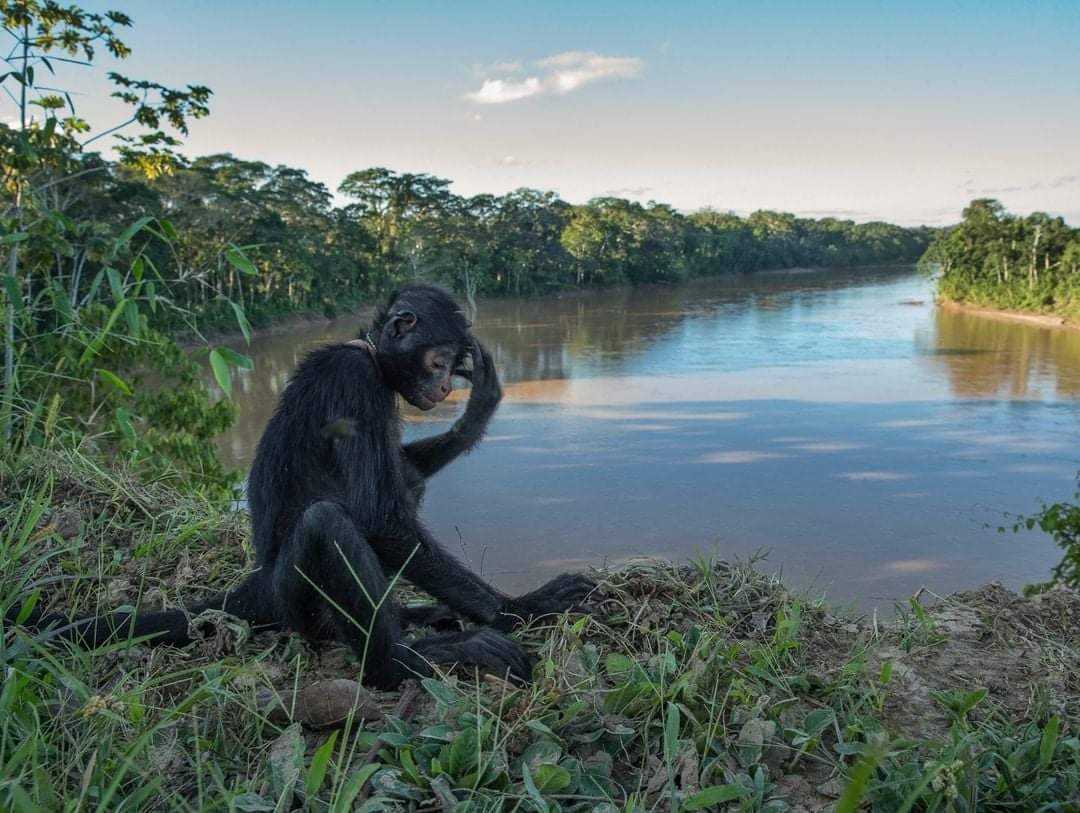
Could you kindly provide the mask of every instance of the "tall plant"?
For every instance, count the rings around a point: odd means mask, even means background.
[[[2,278],[5,303],[2,435],[7,448],[54,434],[66,418],[81,440],[103,438],[141,464],[154,461],[181,469],[195,481],[220,485],[227,479],[214,458],[209,440],[231,421],[231,406],[211,403],[194,363],[170,339],[152,329],[149,317],[162,309],[173,309],[199,334],[192,314],[173,303],[168,282],[151,258],[176,245],[177,234],[169,221],[144,217],[124,225],[96,218],[92,208],[75,206],[95,179],[110,174],[109,165],[93,150],[107,138],[126,174],[152,179],[169,173],[184,161],[175,151],[191,120],[208,115],[209,88],[196,84],[179,89],[109,71],[112,95],[131,110],[123,120],[96,132],[78,113],[62,78],[66,70],[94,68],[102,49],[115,60],[125,59],[131,52],[116,32],[131,25],[131,19],[117,10],[99,14],[45,0],[0,0],[0,19],[9,42],[0,87],[16,114],[0,129],[2,203],[0,207],[0,242],[7,252]],[[206,347],[215,376],[228,395],[230,366],[251,366],[245,357],[228,349]],[[245,273],[255,273],[241,249],[230,245],[221,260]],[[151,375],[168,387],[138,387],[136,381]],[[241,307],[233,306],[242,329],[248,329]]]

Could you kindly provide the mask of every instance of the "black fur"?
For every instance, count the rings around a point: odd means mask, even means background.
[[[528,680],[529,660],[517,645],[502,635],[521,620],[574,608],[594,585],[582,576],[562,575],[533,593],[514,599],[501,594],[443,550],[417,517],[426,479],[478,444],[502,395],[491,355],[469,334],[469,325],[449,294],[430,285],[410,285],[393,294],[376,316],[368,334],[372,347],[357,343],[328,345],[311,352],[298,366],[259,442],[250,476],[248,491],[258,569],[243,585],[189,610],[221,609],[258,625],[291,628],[310,638],[343,640],[364,655],[364,680],[379,687],[393,687],[410,674],[430,675],[430,664],[472,663],[486,670]],[[154,635],[153,643],[188,644],[188,614],[174,610],[159,613],[114,615],[78,621],[51,632],[93,646],[130,636]],[[403,446],[396,394],[423,408],[429,408],[448,394],[450,377],[454,373],[471,378],[473,387],[465,412],[448,432]],[[488,628],[439,634],[413,641],[401,640],[402,622],[444,623],[452,612]],[[398,573],[446,606],[402,611],[387,593],[392,576]],[[434,370],[425,365],[425,354],[435,349],[453,362]],[[471,373],[458,366],[467,354],[474,360]]]

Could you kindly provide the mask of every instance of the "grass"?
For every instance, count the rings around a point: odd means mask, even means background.
[[[355,685],[356,657],[342,646],[313,647],[292,635],[251,632],[226,617],[214,618],[213,633],[185,650],[132,645],[86,653],[37,643],[19,627],[4,628],[0,658],[6,675],[0,695],[0,810],[406,810],[505,811],[1074,810],[1080,805],[1080,597],[1060,590],[1025,599],[994,585],[937,602],[913,599],[888,623],[855,619],[789,590],[754,564],[703,560],[684,567],[649,559],[603,574],[589,616],[565,616],[532,627],[518,636],[539,658],[534,684],[526,689],[465,671],[408,685],[399,693],[365,692]],[[9,607],[36,589],[44,603],[78,613],[139,602],[177,604],[239,581],[247,563],[244,519],[160,488],[143,486],[71,454],[8,461],[0,471],[0,599]]]

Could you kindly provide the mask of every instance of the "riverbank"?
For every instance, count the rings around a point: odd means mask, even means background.
[[[1068,330],[1073,331],[1080,331],[1080,322],[1064,316],[1013,310],[997,308],[967,303],[939,295],[935,300],[938,307],[951,311],[970,314],[1001,321],[1028,324],[1033,326]]]
[[[203,641],[183,651],[140,647],[45,657],[14,630],[5,634],[3,712],[8,738],[20,759],[5,755],[4,792],[17,787],[25,809],[51,809],[63,799],[86,798],[100,807],[272,810],[293,808],[347,810],[362,797],[380,809],[656,810],[811,810],[854,809],[861,797],[882,810],[942,809],[961,800],[980,810],[1030,809],[1080,799],[1077,732],[1080,719],[1080,596],[1063,590],[1025,599],[994,585],[940,600],[924,594],[901,606],[895,621],[852,617],[788,588],[758,563],[699,562],[687,566],[642,559],[597,575],[600,585],[587,614],[535,625],[518,636],[538,657],[535,685],[525,689],[462,672],[389,694],[359,691],[352,652],[337,646],[313,647],[288,634],[261,633],[219,616]],[[77,613],[126,604],[181,604],[236,582],[247,568],[245,520],[157,486],[141,485],[71,453],[58,453],[4,463],[0,584],[5,601],[35,584],[49,605]]]

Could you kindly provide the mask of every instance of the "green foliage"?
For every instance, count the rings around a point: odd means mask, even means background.
[[[1014,524],[1012,530],[1016,532],[1023,529],[1030,530],[1037,528],[1049,535],[1063,552],[1063,558],[1053,569],[1051,579],[1044,583],[1026,586],[1025,593],[1030,594],[1041,592],[1059,585],[1075,589],[1080,588],[1080,488],[1071,501],[1065,501],[1043,505],[1042,509],[1033,516],[1019,518]]]
[[[338,190],[356,202],[333,208],[329,191],[301,170],[223,155],[210,155],[177,165],[168,173],[150,179],[95,159],[96,172],[56,184],[67,221],[50,226],[67,246],[62,255],[40,255],[40,273],[63,277],[73,298],[89,291],[103,236],[147,217],[158,222],[168,244],[142,232],[132,245],[170,281],[172,301],[206,327],[233,327],[235,303],[256,326],[288,311],[340,312],[416,276],[439,281],[465,296],[531,295],[573,287],[677,281],[694,277],[798,266],[847,266],[915,261],[928,243],[930,232],[874,223],[806,219],[760,212],[747,219],[708,211],[684,215],[665,205],[604,198],[574,207],[550,193],[524,188],[502,196],[480,195],[465,199],[448,192],[449,180],[376,168],[350,174]],[[174,310],[154,312],[150,323],[170,333],[187,329]]]
[[[962,669],[935,670],[926,651],[902,654],[908,622],[861,624],[831,616],[822,605],[792,597],[778,580],[745,566],[705,560],[692,569],[643,560],[601,578],[603,597],[589,617],[562,616],[519,634],[538,660],[534,685],[522,688],[463,672],[424,680],[408,704],[381,693],[371,695],[388,715],[383,721],[346,720],[339,731],[312,730],[268,712],[262,698],[271,687],[288,710],[301,701],[294,691],[356,667],[340,647],[313,647],[285,633],[263,632],[223,649],[220,639],[179,651],[127,648],[91,653],[44,648],[10,625],[0,633],[0,809],[55,809],[63,804],[94,809],[350,810],[443,809],[470,811],[772,811],[827,808],[882,811],[1055,810],[1080,792],[1080,752],[1073,690],[1057,698],[1044,693],[1077,668],[1074,626],[1066,624],[1076,598],[1055,606],[1016,599],[988,610],[995,626],[1024,625],[1023,655],[1036,661],[1029,673],[981,687]],[[40,605],[75,613],[144,600],[142,584],[170,586],[176,572],[192,570],[174,594],[226,588],[249,571],[243,555],[244,520],[195,496],[140,483],[77,454],[34,453],[0,465],[0,613],[27,611],[36,586]],[[989,677],[1010,645],[993,636],[977,645]],[[943,633],[933,649],[971,654],[970,641]],[[1048,624],[1067,630],[1056,645],[1039,646]],[[76,506],[83,521],[74,532],[57,515]],[[889,681],[884,664],[894,662],[907,679]]]
[[[9,42],[0,86],[16,106],[14,121],[0,126],[3,203],[0,207],[0,242],[6,250],[2,279],[5,304],[4,387],[0,416],[6,452],[61,442],[104,451],[149,478],[164,478],[220,496],[230,493],[235,476],[221,469],[211,440],[231,423],[234,411],[228,402],[213,403],[200,378],[200,367],[164,332],[182,324],[191,335],[200,336],[195,311],[180,305],[187,281],[180,265],[159,260],[178,257],[183,240],[172,223],[138,205],[139,190],[183,163],[172,149],[180,143],[162,127],[186,136],[188,121],[208,115],[209,89],[192,85],[183,90],[110,72],[107,77],[119,89],[112,95],[131,107],[130,118],[92,136],[90,125],[78,117],[57,71],[93,67],[101,45],[116,60],[131,53],[117,33],[132,21],[120,12],[95,13],[40,0],[0,0],[0,13]],[[250,368],[250,360],[227,348],[213,348],[210,364],[227,395],[232,367]],[[221,247],[217,261],[248,274],[251,264],[240,246]],[[109,164],[87,147],[110,134],[116,140],[120,163]],[[219,296],[217,304],[251,334],[241,304]]]
[[[158,241],[166,239],[158,224],[142,219],[112,241],[84,296],[72,299],[62,279],[47,276],[34,300],[22,299],[13,324],[16,336],[15,387],[11,403],[14,446],[47,446],[54,443],[77,444],[107,452],[149,479],[168,478],[179,484],[221,496],[229,496],[236,475],[221,468],[212,441],[234,420],[234,408],[228,399],[214,402],[202,379],[201,368],[191,353],[150,324],[153,313],[170,310],[187,319],[172,303],[168,284],[144,252],[134,256],[122,273],[117,267],[131,244],[147,231]],[[227,395],[232,367],[251,369],[250,359],[225,347],[210,349],[210,362]]]
[[[1054,313],[1075,318],[1080,317],[1080,230],[1070,228],[1061,218],[1037,212],[1024,217],[1008,214],[997,200],[979,198],[969,204],[959,225],[941,233],[919,262],[926,270],[940,272],[939,292],[946,299],[1013,310]]]

